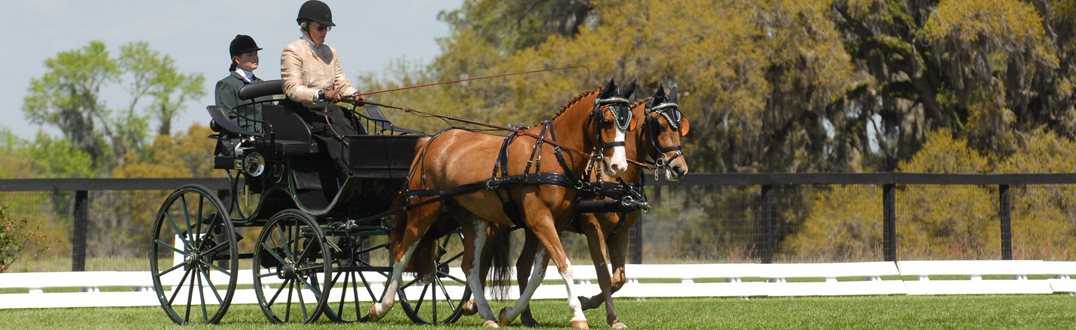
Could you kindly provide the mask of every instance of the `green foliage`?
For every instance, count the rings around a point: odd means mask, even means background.
[[[108,125],[103,122],[110,115],[103,102],[99,98],[100,90],[104,85],[117,79],[119,72],[103,43],[94,41],[81,49],[61,52],[54,58],[47,59],[45,63],[48,70],[43,77],[32,79],[22,109],[31,123],[53,125],[61,128],[67,138],[82,150],[95,157],[103,152],[100,142],[101,133],[99,125]]]
[[[147,41],[132,42],[121,46],[122,55],[117,59],[120,66],[132,78],[129,83],[128,90],[132,97],[128,111],[128,118],[137,118],[135,107],[141,97],[147,95],[151,97],[153,102],[146,109],[151,116],[161,122],[156,135],[171,135],[171,123],[174,117],[178,115],[186,101],[199,98],[206,94],[202,87],[205,79],[202,73],[181,74],[175,66],[173,58],[167,54],[163,55],[159,52],[149,48]],[[145,126],[127,125],[127,129],[139,129]],[[145,132],[131,132],[135,134],[140,133],[144,136]]]
[[[27,242],[33,240],[42,240],[46,237],[37,233],[41,225],[40,222],[31,223],[25,218],[12,219],[8,214],[7,207],[0,205],[0,273],[6,272],[9,267],[19,261],[28,258],[23,252],[27,246]]]
[[[15,135],[7,128],[0,127],[0,179],[5,179],[28,178],[32,177],[31,168],[30,164],[32,160],[24,154],[25,146],[27,143]]]
[[[47,71],[42,77],[32,79],[22,109],[31,123],[55,126],[61,129],[65,138],[95,160],[89,170],[107,172],[118,164],[122,164],[124,155],[129,151],[141,150],[148,133],[146,129],[150,116],[160,121],[159,133],[168,134],[173,119],[186,101],[205,95],[202,86],[205,78],[200,74],[179,74],[171,57],[150,49],[147,42],[132,42],[121,47],[121,54],[114,58],[101,41],[93,41],[81,49],[60,52],[56,57],[45,60]],[[131,96],[126,109],[111,108],[101,97],[101,89],[115,83],[124,84]],[[147,95],[154,102],[145,109],[146,115],[139,108],[139,101]]]
[[[97,176],[92,155],[74,145],[68,140],[56,139],[40,131],[32,143],[24,149],[32,165],[36,176],[47,178],[91,178]]]
[[[898,188],[896,209],[899,256],[903,259],[929,258],[934,259],[970,259],[997,258],[1000,237],[998,233],[997,186],[944,186],[910,185]],[[782,251],[792,257],[801,258],[820,257],[850,260],[876,259],[880,253],[882,210],[877,206],[881,200],[880,188],[872,186],[842,186],[814,193],[811,213],[793,235],[782,246]],[[943,129],[930,134],[924,148],[910,160],[900,164],[900,172],[969,174],[990,173],[1066,173],[1076,166],[1076,142],[1043,130],[1021,138],[1023,147],[1009,157],[1002,159],[996,169],[991,168],[989,159],[968,147],[967,140],[953,136],[949,130]],[[1051,259],[1061,257],[1071,249],[1073,235],[1076,231],[1076,188],[1069,185],[1014,186],[1011,195],[1014,253],[1020,259]]]

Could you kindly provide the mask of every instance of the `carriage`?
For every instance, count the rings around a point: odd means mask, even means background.
[[[274,323],[315,322],[322,314],[335,322],[360,321],[366,312],[361,305],[382,295],[376,285],[390,268],[373,260],[385,250],[384,237],[390,228],[390,205],[405,180],[417,140],[424,134],[395,126],[382,115],[378,107],[366,106],[351,119],[370,133],[343,137],[351,146],[347,155],[350,171],[342,178],[312,137],[309,129],[293,111],[272,101],[255,101],[283,93],[283,83],[279,80],[249,84],[238,92],[245,106],[259,106],[263,119],[243,117],[229,118],[224,108],[208,106],[219,145],[213,159],[214,168],[228,171],[231,186],[223,201],[214,191],[198,185],[186,185],[169,194],[155,218],[150,256],[154,288],[166,314],[178,324],[218,323],[225,314],[237,292],[254,295],[267,318]],[[448,263],[454,260],[460,238],[458,230],[446,230],[440,241],[443,272],[433,284],[413,282],[398,291],[409,319],[417,323],[442,322],[453,316],[459,301],[465,300],[460,278],[448,273]],[[236,230],[249,227],[256,237],[243,237]],[[248,207],[252,195],[257,201],[255,208]]]
[[[466,276],[456,266],[474,255],[464,255],[461,225],[444,213],[424,231],[423,240],[434,241],[433,276],[400,280],[399,253],[392,257],[387,239],[400,213],[426,205],[483,190],[494,191],[499,187],[555,184],[591,197],[576,199],[570,213],[633,212],[647,206],[637,187],[623,182],[592,182],[562,173],[537,173],[503,176],[441,190],[405,186],[416,157],[416,145],[427,134],[394,126],[375,105],[351,110],[352,122],[361,134],[339,137],[348,144],[348,173],[338,173],[301,118],[289,109],[265,98],[284,93],[281,80],[245,85],[238,93],[245,106],[260,108],[261,120],[240,115],[230,119],[224,108],[208,106],[218,144],[213,160],[214,168],[228,171],[231,185],[225,200],[201,185],[182,186],[167,197],[155,219],[150,261],[155,290],[165,312],[176,324],[218,323],[238,293],[253,294],[262,311],[272,323],[315,322],[323,314],[334,322],[374,321],[384,315],[379,300],[398,298],[407,316],[415,323],[452,323],[465,313],[474,313],[473,297],[484,307],[483,295],[472,295]],[[591,120],[574,119],[584,138],[606,145],[605,136],[623,136],[628,121],[635,122],[626,104],[634,85],[621,97],[605,97],[589,92]],[[647,132],[654,151],[639,153],[638,157],[670,161],[679,156],[679,137],[688,130],[669,125],[682,119],[674,103],[647,104],[646,117],[655,122]],[[609,116],[617,125],[587,124],[596,116]],[[658,135],[676,137],[669,148],[655,141]],[[564,165],[561,148],[553,135],[557,160]],[[532,134],[517,130],[504,139],[506,147],[516,134]],[[377,265],[377,260],[388,261],[395,257],[396,265]],[[407,195],[406,208],[393,203]],[[660,112],[662,107],[672,107],[674,116]],[[591,153],[575,150],[586,159],[594,159]],[[253,208],[248,204],[252,193],[258,201]],[[605,91],[620,90],[610,81]],[[372,301],[370,315],[362,305]],[[608,300],[608,283],[603,284],[603,292]],[[538,146],[546,139],[533,135]],[[605,227],[614,232],[621,223]],[[238,232],[245,228],[249,239]]]

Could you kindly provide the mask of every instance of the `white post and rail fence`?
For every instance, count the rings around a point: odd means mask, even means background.
[[[1012,223],[1020,220],[1012,217],[1011,186],[1076,185],[1076,174],[934,174],[878,173],[855,174],[833,173],[802,174],[758,173],[754,174],[689,174],[677,183],[662,180],[647,182],[647,187],[756,186],[761,188],[754,206],[751,243],[747,253],[751,263],[694,264],[643,264],[642,238],[644,234],[639,225],[631,227],[631,251],[626,272],[629,282],[614,296],[630,298],[665,297],[753,297],[778,296],[881,295],[980,294],[1044,294],[1076,292],[1076,261],[1013,260]],[[0,273],[0,292],[15,292],[0,294],[0,308],[98,307],[103,306],[153,306],[159,304],[152,288],[152,278],[148,271],[85,271],[87,236],[95,234],[88,230],[91,191],[170,190],[195,182],[216,191],[223,200],[230,197],[228,179],[208,178],[178,178],[174,179],[26,179],[0,180],[0,205],[6,192],[64,192],[71,198],[69,209],[74,220],[70,238],[72,267],[70,272]],[[779,237],[781,203],[775,201],[774,192],[785,187],[802,185],[871,185],[880,187],[883,196],[876,204],[882,211],[882,261],[801,263],[774,263]],[[897,216],[895,198],[897,191],[911,185],[965,185],[989,187],[998,193],[991,203],[996,205],[1000,246],[994,247],[1001,260],[903,260],[898,254]],[[232,303],[257,303],[251,286],[253,277],[249,268],[237,276],[239,287]],[[585,295],[598,292],[593,266],[576,265],[574,271]],[[562,286],[544,286],[535,295],[536,299],[566,298]],[[371,289],[377,291],[383,277],[371,273]]]

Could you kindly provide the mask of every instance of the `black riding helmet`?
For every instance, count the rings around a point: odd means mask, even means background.
[[[312,0],[304,3],[300,9],[297,17],[297,21],[300,25],[305,21],[313,21],[326,26],[336,26],[332,21],[332,14],[328,5],[320,1]]]
[[[259,48],[253,38],[247,35],[238,35],[230,42],[229,50],[231,57],[237,56],[244,53],[254,51],[259,51],[263,48]]]
[[[256,43],[253,38],[247,35],[237,35],[231,42],[229,48],[229,52],[232,59],[230,62],[229,72],[234,71],[237,66],[234,58],[239,55],[247,52],[258,51],[262,50]]]

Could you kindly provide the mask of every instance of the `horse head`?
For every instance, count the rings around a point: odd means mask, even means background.
[[[594,103],[594,107],[589,119],[590,126],[594,129],[591,143],[595,146],[595,152],[606,174],[611,177],[616,178],[620,177],[627,168],[627,164],[625,148],[625,137],[628,131],[632,130],[637,126],[637,121],[631,111],[628,99],[634,91],[636,84],[635,80],[626,88],[620,89],[612,78],[598,95]]]
[[[689,124],[678,108],[677,101],[678,88],[674,86],[668,94],[660,84],[656,93],[646,103],[644,110],[643,136],[648,146],[648,153],[660,170],[664,170],[667,179],[675,181],[679,179],[688,172],[688,166],[682,152],[681,138],[689,132]]]

